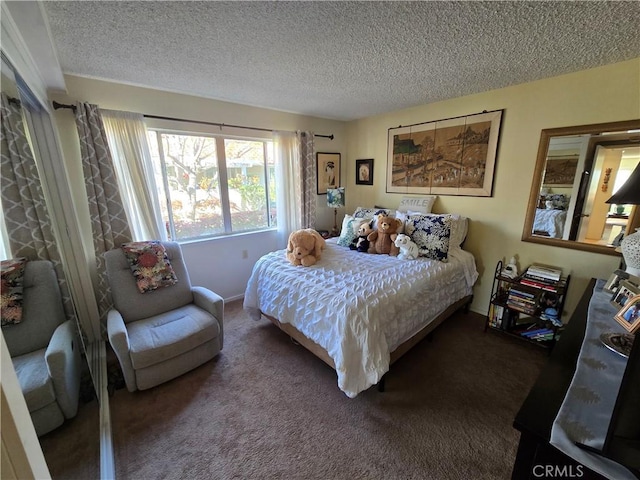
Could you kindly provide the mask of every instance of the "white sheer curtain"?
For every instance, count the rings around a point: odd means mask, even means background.
[[[302,227],[302,172],[300,162],[300,147],[298,137],[295,132],[285,132],[275,131],[274,136],[274,147],[276,167],[276,195],[278,242],[279,248],[286,248],[287,241],[290,233]]]
[[[152,162],[148,144],[147,133],[143,115],[137,113],[107,110],[101,110],[102,116],[115,169],[120,192],[134,240],[167,240],[167,234],[163,224]]]

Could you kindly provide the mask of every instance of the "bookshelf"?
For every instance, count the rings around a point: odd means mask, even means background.
[[[503,262],[499,260],[495,270],[488,313],[485,325],[485,331],[497,331],[543,348],[552,349],[563,330],[562,315],[571,275],[563,276],[560,268],[536,264],[532,264],[524,273],[514,278],[503,276]]]

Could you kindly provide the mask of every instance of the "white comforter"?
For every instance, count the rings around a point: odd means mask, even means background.
[[[389,369],[390,352],[426,325],[451,304],[469,294],[477,278],[476,265],[472,255],[460,249],[450,250],[448,263],[422,258],[415,260],[401,260],[396,257],[355,252],[329,241],[321,259],[312,267],[294,267],[286,260],[284,249],[264,256],[256,262],[245,292],[244,307],[257,321],[262,312],[294,327],[326,350],[335,363],[339,388],[351,398],[378,382]]]
[[[567,212],[566,210],[542,209],[536,209],[533,228],[534,232],[537,231],[547,232],[551,238],[561,238],[564,230],[565,223]]]

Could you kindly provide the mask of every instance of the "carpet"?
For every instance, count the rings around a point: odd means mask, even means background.
[[[225,346],[218,358],[176,379],[149,390],[131,393],[124,389],[116,390],[110,401],[117,474],[118,479],[509,479],[520,434],[511,426],[515,415],[547,359],[546,352],[518,341],[484,330],[484,315],[458,313],[435,330],[433,340],[421,342],[393,365],[386,377],[386,392],[380,393],[374,387],[349,400],[338,388],[335,372],[264,319],[256,323],[243,312],[241,300],[225,305]],[[54,478],[87,478],[78,475],[81,469],[62,458],[54,458],[53,452],[61,453],[60,439],[46,443],[45,454]],[[81,422],[70,421],[64,428],[71,429],[76,422],[81,429]]]

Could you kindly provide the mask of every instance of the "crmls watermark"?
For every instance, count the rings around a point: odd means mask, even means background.
[[[574,465],[534,465],[532,473],[535,478],[551,478],[555,479],[566,478],[582,478],[584,474],[582,465],[572,466]]]

